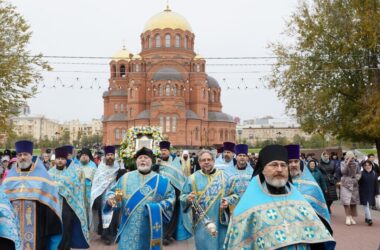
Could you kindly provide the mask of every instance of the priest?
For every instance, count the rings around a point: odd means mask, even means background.
[[[118,250],[162,249],[163,229],[164,223],[168,223],[172,215],[175,197],[175,192],[168,179],[152,171],[153,151],[144,147],[137,151],[135,155],[137,170],[129,172],[123,175],[107,195],[107,201],[103,212],[107,214],[114,210],[121,210],[122,217],[116,237],[116,242],[118,242]]]
[[[19,227],[19,222],[14,210],[4,191],[0,187],[0,245],[2,250],[21,250],[21,243]]]
[[[265,147],[260,151],[258,163],[253,175],[254,176],[247,189],[235,209],[229,226],[224,248],[227,249],[335,249],[335,242],[331,235],[320,220],[314,210],[301,194],[291,183],[288,164],[288,154],[285,147],[278,145],[270,145]]]
[[[33,148],[33,142],[25,140],[15,142],[15,146],[17,155],[17,161],[16,166],[12,168],[3,183],[4,192],[6,193],[14,208],[20,221],[20,228],[22,244],[21,248],[30,250],[51,249],[57,249],[61,239],[62,230],[61,207],[60,207],[58,190],[53,181],[41,161],[37,158],[36,162],[32,162]]]

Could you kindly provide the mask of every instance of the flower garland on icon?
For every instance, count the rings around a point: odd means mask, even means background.
[[[143,127],[133,127],[128,130],[125,135],[121,143],[118,153],[119,158],[123,159],[126,169],[132,170],[136,168],[134,158],[136,151],[136,140],[140,137],[145,135],[153,139],[153,146],[152,150],[154,155],[157,156],[160,154],[159,142],[163,140],[163,138],[160,127],[141,126]]]

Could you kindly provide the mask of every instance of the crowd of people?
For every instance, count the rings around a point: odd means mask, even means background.
[[[374,161],[374,155],[369,155],[365,161],[358,162],[353,152],[349,151],[339,160],[336,153],[323,152],[319,161],[311,155],[303,156],[299,145],[270,145],[262,148],[258,155],[248,153],[248,145],[225,142],[216,153],[208,150],[172,152],[170,141],[160,141],[160,156],[154,155],[151,149],[143,147],[134,153],[135,170],[117,157],[117,147],[105,146],[101,151],[97,150],[94,156],[90,149],[84,148],[77,152],[70,144],[46,151],[39,157],[33,156],[33,143],[29,141],[17,141],[14,152],[7,150],[2,153],[0,172],[1,181],[0,192],[0,249],[67,249],[74,248],[87,249],[91,247],[90,232],[96,232],[106,246],[116,242],[118,249],[161,249],[163,245],[169,245],[174,241],[181,241],[194,237],[197,250],[241,249],[335,249],[330,213],[333,201],[340,199],[345,210],[347,225],[356,225],[357,207],[360,203],[364,207],[366,222],[372,226],[371,209],[375,204],[375,196],[379,194],[378,182],[379,167]]]

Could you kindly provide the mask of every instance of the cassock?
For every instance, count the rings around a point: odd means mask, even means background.
[[[120,178],[115,185],[107,195],[107,199],[115,194],[115,191],[121,191],[123,194],[122,202],[118,202],[118,207],[112,208],[107,202],[104,208],[104,214],[110,213],[112,210],[121,210],[122,215],[121,220],[116,238],[119,250],[133,250],[162,249],[163,228],[163,224],[169,222],[172,215],[175,196],[174,190],[168,179],[152,171],[144,175],[137,170],[127,173]]]
[[[112,238],[116,236],[115,226],[118,227],[118,213],[113,213],[112,211],[107,214],[103,213],[102,209],[106,204],[106,195],[116,183],[120,174],[124,171],[120,169],[119,163],[115,161],[112,166],[108,166],[102,161],[99,165],[97,169],[92,183],[91,196],[91,208],[92,216],[90,216],[92,229],[104,237]]]
[[[227,229],[228,221],[228,217],[220,207],[222,198],[227,200],[229,204],[235,204],[238,199],[238,195],[233,193],[232,187],[233,185],[229,183],[226,174],[222,170],[214,169],[210,174],[206,174],[199,170],[187,178],[180,196],[181,205],[185,212],[184,221],[184,225],[188,232],[194,235],[195,239],[196,249],[201,250],[205,249],[210,250],[217,250],[222,249]],[[212,237],[205,227],[203,222],[204,216],[198,217],[195,211],[191,208],[187,201],[187,196],[192,192],[196,194],[195,201],[203,210],[206,214],[208,218],[212,220],[215,224],[218,232],[216,237]]]
[[[0,187],[0,245],[2,250],[21,250],[21,241],[20,236],[19,225],[18,220],[11,204],[3,190]]]
[[[61,239],[62,230],[61,207],[60,207],[58,191],[52,179],[49,175],[41,161],[37,160],[37,162],[33,164],[28,168],[24,170],[20,170],[19,166],[13,167],[8,176],[3,183],[3,187],[17,214],[20,221],[20,228],[22,244],[22,249],[38,250],[43,249],[57,249]]]
[[[325,227],[311,206],[297,189],[289,183],[283,188],[286,192],[279,194],[271,192],[266,182],[261,180],[259,174],[253,178],[244,194],[235,209],[229,225],[225,243],[225,249],[335,249],[335,242],[328,230]]]
[[[61,250],[69,250],[72,248],[77,248],[84,249],[89,248],[90,244],[88,225],[85,207],[83,190],[84,180],[83,172],[78,168],[64,168],[62,171],[53,166],[48,172],[55,182],[58,189],[60,205],[62,209],[63,231],[62,239],[58,249]]]
[[[221,159],[217,160],[216,160],[215,164],[215,168],[219,169],[220,170],[229,170],[229,169],[234,167],[236,164],[236,160],[235,158],[231,159],[231,161],[230,162],[226,162],[224,158]]]
[[[302,174],[296,178],[292,177],[293,184],[304,197],[308,201],[322,221],[332,235],[331,219],[325,199],[322,191],[320,187],[312,175],[307,167],[302,169]]]
[[[173,214],[171,220],[165,228],[165,233],[164,238],[168,238],[173,237],[177,240],[185,240],[191,237],[187,232],[183,226],[183,222],[182,219],[183,215],[180,208],[180,203],[179,199],[180,193],[186,180],[186,178],[182,171],[181,163],[178,157],[174,158],[171,155],[167,161],[162,160],[159,167],[158,173],[163,176],[169,179],[171,184],[175,191],[175,197],[176,197],[175,201]]]
[[[84,199],[86,210],[87,217],[87,221],[90,221],[90,210],[92,182],[97,168],[94,162],[92,161],[91,161],[86,165],[82,165],[81,163],[78,165],[75,164],[75,166],[81,168],[84,174],[85,181],[84,190]]]

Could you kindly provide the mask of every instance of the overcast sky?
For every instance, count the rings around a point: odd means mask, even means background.
[[[140,35],[148,19],[165,8],[166,0],[140,0],[136,1],[120,0],[35,0],[31,1],[19,0],[11,0],[29,23],[33,32],[29,49],[34,53],[42,53],[47,56],[67,56],[110,57],[124,45],[133,53],[140,52]],[[297,4],[297,0],[187,0],[170,0],[170,6],[172,10],[181,14],[189,21],[196,36],[195,51],[205,57],[266,57],[272,56],[267,43],[284,39],[281,35],[286,23]],[[48,58],[54,72],[44,73],[45,79],[40,86],[38,95],[29,101],[33,114],[42,114],[50,118],[62,121],[77,119],[84,121],[102,117],[103,111],[103,103],[102,94],[108,87],[109,68],[107,59],[92,59]],[[273,63],[273,59],[229,60],[225,59],[217,60],[208,59],[207,72],[218,80],[222,88],[223,112],[239,117],[243,120],[268,115],[279,117],[285,115],[284,104],[279,101],[274,91],[263,88],[263,77],[268,74],[269,66],[263,65]]]

